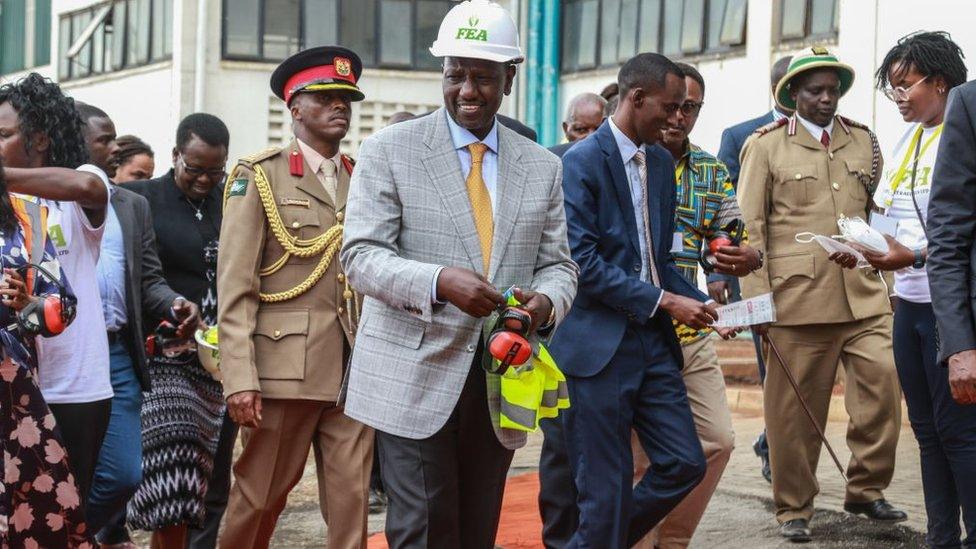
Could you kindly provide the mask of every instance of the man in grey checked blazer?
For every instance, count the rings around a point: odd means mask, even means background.
[[[383,482],[389,497],[386,533],[390,547],[445,547],[490,548],[494,545],[505,478],[514,450],[525,444],[525,433],[499,428],[499,379],[481,368],[483,318],[503,302],[500,291],[514,285],[523,289],[522,298],[533,318],[533,329],[551,330],[568,312],[575,294],[578,270],[568,251],[559,159],[541,147],[496,122],[495,113],[511,88],[518,58],[506,63],[448,53],[444,61],[445,107],[428,116],[387,127],[364,141],[351,183],[341,261],[353,287],[365,296],[357,341],[351,360],[345,414],[376,429]],[[494,231],[487,242],[476,219],[488,209]],[[471,2],[482,10],[497,5]],[[489,191],[480,201],[473,191]],[[491,14],[480,14],[483,23]]]

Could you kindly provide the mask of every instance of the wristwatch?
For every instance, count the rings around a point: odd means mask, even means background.
[[[757,250],[759,258],[759,262],[757,266],[753,270],[753,272],[762,268],[764,264],[764,254],[762,250]]]
[[[924,268],[926,263],[926,259],[922,253],[922,249],[913,249],[914,258],[914,262],[912,267],[916,269],[920,269]]]

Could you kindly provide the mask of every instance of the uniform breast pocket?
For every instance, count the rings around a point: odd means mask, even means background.
[[[813,280],[815,276],[815,267],[814,256],[810,254],[794,254],[786,256],[770,257],[768,267],[772,291],[781,290],[801,283],[803,279]]]
[[[284,310],[280,311],[258,311],[253,340],[255,348],[256,366],[260,379],[279,380],[303,380],[305,376],[306,347],[309,322],[309,310]]]
[[[848,177],[845,183],[848,187],[848,191],[852,199],[859,201],[863,201],[867,199],[867,188],[871,183],[871,163],[859,160],[845,160]]]
[[[818,164],[797,164],[781,168],[776,173],[777,188],[776,189],[777,195],[772,198],[776,200],[782,200],[788,204],[796,206],[804,205],[815,199],[820,176],[820,169]]]
[[[317,212],[310,209],[297,206],[285,207],[280,209],[283,223],[290,233],[295,235],[299,238],[305,240],[312,239],[318,236],[323,232]],[[303,258],[293,257],[290,261],[298,263],[305,263],[314,261],[318,261],[318,257]]]

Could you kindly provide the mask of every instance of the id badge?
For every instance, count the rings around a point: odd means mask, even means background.
[[[895,237],[898,225],[898,220],[889,216],[875,212],[871,212],[870,219],[870,227],[883,234]]]
[[[683,234],[681,231],[673,233],[672,245],[669,253],[678,253],[683,251]]]

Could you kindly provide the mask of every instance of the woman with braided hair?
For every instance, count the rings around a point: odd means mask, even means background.
[[[112,159],[117,169],[113,180],[116,184],[121,184],[134,181],[149,180],[152,176],[155,169],[154,153],[151,147],[138,137],[131,135],[123,135],[116,139],[117,149]]]
[[[876,85],[896,106],[906,125],[904,133],[889,157],[892,161],[874,196],[874,202],[896,226],[893,237],[887,236],[890,250],[887,254],[865,253],[865,258],[877,269],[895,272],[894,293],[896,300],[893,329],[894,358],[912,426],[920,448],[923,491],[928,519],[928,543],[930,547],[960,547],[960,507],[966,530],[963,545],[976,544],[976,409],[953,401],[947,370],[937,360],[939,342],[926,265],[928,254],[927,214],[934,167],[936,163],[949,91],[967,80],[967,70],[960,47],[945,32],[917,32],[901,38],[885,57],[876,74]]]

